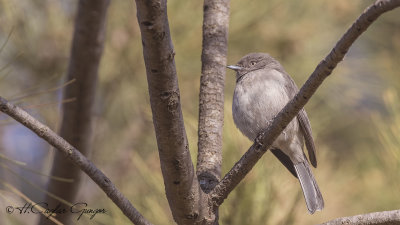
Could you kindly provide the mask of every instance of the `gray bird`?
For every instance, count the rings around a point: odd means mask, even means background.
[[[236,71],[236,86],[234,91],[232,108],[233,118],[236,125],[240,131],[252,141],[266,128],[272,120],[295,95],[298,91],[298,88],[292,79],[283,68],[279,62],[266,53],[250,53],[242,58],[236,65],[226,66],[230,69]],[[294,176],[298,178],[302,189],[308,210],[311,214],[324,208],[324,201],[303,150],[304,140],[307,148],[311,164],[315,167],[317,167],[316,152],[312,135],[311,126],[307,114],[303,108],[297,116],[288,125],[273,143],[271,147],[271,151],[280,161]]]

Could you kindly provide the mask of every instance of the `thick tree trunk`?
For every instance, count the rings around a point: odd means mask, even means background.
[[[222,153],[222,133],[224,118],[224,93],[227,53],[228,30],[229,20],[229,0],[219,0],[217,1],[205,0],[203,8],[204,12],[203,23],[202,69],[200,86],[199,107],[198,144],[198,149],[197,172],[202,189],[207,193],[218,183],[221,175]]]
[[[70,60],[68,69],[67,80],[75,79],[76,82],[66,87],[63,98],[75,98],[75,101],[63,105],[63,114],[60,135],[76,148],[80,150],[84,155],[88,155],[91,149],[93,129],[92,109],[94,104],[99,65],[104,45],[106,16],[110,0],[80,0],[78,6],[78,10],[75,23],[75,29],[72,44]],[[53,163],[51,175],[72,179],[72,183],[61,182],[54,180],[50,180],[48,186],[48,191],[53,194],[73,204],[79,190],[81,178],[81,172],[79,168],[66,159],[64,155],[57,151]],[[61,208],[69,209],[69,206],[49,196],[45,201],[49,206],[49,208],[54,208],[61,203]],[[66,224],[73,224],[68,218],[72,215],[69,213],[57,215],[57,219]],[[42,217],[39,224],[53,224],[47,219]]]
[[[141,32],[144,59],[145,63],[153,120],[156,136],[161,166],[167,198],[175,221],[179,224],[194,224],[199,219],[200,209],[205,207],[205,203],[203,203],[200,188],[191,158],[182,115],[180,100],[180,95],[174,58],[175,53],[173,47],[169,27],[167,13],[167,0],[136,0],[137,10],[137,17]]]

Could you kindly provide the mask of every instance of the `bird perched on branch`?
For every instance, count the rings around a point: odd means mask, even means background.
[[[279,62],[266,53],[251,53],[241,58],[236,65],[226,66],[230,69],[236,71],[236,84],[233,97],[232,111],[234,121],[239,130],[252,141],[256,139],[259,134],[265,130],[273,119],[294,96],[298,92],[298,88],[292,79],[283,68]],[[299,180],[304,196],[308,210],[311,214],[324,208],[324,201],[318,186],[310,168],[309,163],[303,150],[304,140],[308,151],[308,155],[311,163],[315,168],[317,165],[316,152],[312,135],[311,126],[307,114],[303,108],[298,114],[287,126],[272,144],[271,151],[290,172]]]

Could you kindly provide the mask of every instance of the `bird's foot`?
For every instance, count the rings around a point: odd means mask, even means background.
[[[284,138],[286,141],[287,137],[286,132],[284,131],[282,131],[283,136],[284,134]]]
[[[255,139],[255,143],[259,146],[261,147],[263,144],[263,137],[265,133],[265,131],[261,131]]]

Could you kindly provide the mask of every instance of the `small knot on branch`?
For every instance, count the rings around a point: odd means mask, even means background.
[[[140,23],[148,29],[152,29],[153,25],[153,23],[149,21],[144,21]]]
[[[163,102],[167,102],[167,106],[169,111],[173,111],[177,109],[179,105],[180,95],[179,97],[179,92],[175,90],[171,91],[163,92],[160,97]]]

